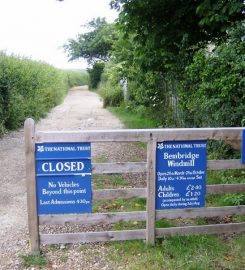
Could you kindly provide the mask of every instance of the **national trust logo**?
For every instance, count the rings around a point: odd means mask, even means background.
[[[37,152],[44,152],[44,146],[37,146]]]
[[[157,149],[161,149],[160,150],[164,148],[164,144],[162,143],[158,143],[157,145]]]

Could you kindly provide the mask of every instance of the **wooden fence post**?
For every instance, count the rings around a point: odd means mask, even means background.
[[[147,210],[146,231],[146,240],[147,244],[151,245],[155,245],[155,215],[156,217],[155,210],[155,185],[156,187],[155,180],[155,172],[156,150],[156,141],[157,140],[153,139],[152,133],[150,133],[150,140],[148,141],[147,150],[147,168],[148,166],[147,175]]]
[[[29,118],[25,122],[24,126],[25,144],[26,168],[26,176],[27,198],[28,220],[29,233],[31,248],[31,253],[39,253],[40,251],[39,228],[37,210],[36,182],[35,175],[35,124],[33,120]]]

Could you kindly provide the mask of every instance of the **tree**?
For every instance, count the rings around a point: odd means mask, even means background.
[[[76,39],[70,39],[66,45],[64,45],[65,50],[67,51],[70,58],[70,61],[82,58],[86,59],[89,65],[92,66],[88,70],[90,77],[90,85],[92,88],[96,88],[101,80],[101,76],[103,72],[104,68],[104,63],[110,60],[112,47],[114,42],[117,38],[117,33],[114,24],[108,24],[104,18],[98,18],[94,19],[85,25],[90,31],[86,33],[82,33],[78,35]]]
[[[89,74],[90,78],[90,87],[94,89],[97,88],[97,87],[101,80],[101,76],[103,72],[105,65],[103,62],[97,62],[95,63],[94,63],[92,68],[88,68],[88,70],[87,70]]]
[[[234,43],[229,40],[229,29],[236,25],[244,26],[243,0],[144,0],[112,0],[110,6],[120,11],[117,26],[122,36],[114,45],[116,60],[122,61],[124,68],[128,70],[129,86],[131,101],[137,106],[149,107],[154,113],[154,118],[159,116],[164,126],[179,125],[197,126],[210,125],[233,125],[241,122],[241,115],[245,113],[243,107],[239,105],[235,94],[242,77],[236,73],[241,61],[242,50],[233,50]],[[214,44],[217,48],[215,57],[206,58],[207,48],[210,43]],[[229,76],[229,68],[230,62],[226,64],[226,58],[234,58],[232,65],[231,75]],[[231,107],[234,120],[227,116],[229,107]],[[226,94],[220,89],[220,85],[227,90]],[[203,71],[202,76],[198,74],[199,68]],[[219,105],[220,110],[215,109],[215,104]],[[183,118],[185,112],[190,119]],[[210,91],[214,93],[210,100]],[[209,106],[209,115],[205,104]],[[233,94],[235,98],[227,98]],[[200,54],[203,58],[198,61]],[[208,83],[210,77],[212,84]],[[179,109],[182,104],[183,111]],[[203,76],[206,72],[208,76]],[[239,83],[234,83],[235,79]]]
[[[97,18],[88,23],[86,26],[90,31],[86,33],[79,34],[76,39],[70,39],[64,47],[66,51],[67,51],[71,61],[76,59],[83,58],[87,60],[89,64],[92,64],[100,61],[105,62],[110,59],[110,52],[112,48],[112,45],[116,37],[115,29],[113,24],[108,24],[105,20],[105,18]]]
[[[200,18],[199,26],[204,29],[211,39],[213,37],[219,39],[225,38],[226,40],[229,36],[227,30],[230,26],[234,25],[238,22],[244,20],[244,0],[230,0],[226,1],[222,0],[214,1],[207,0],[203,0],[199,5],[196,10],[197,14]]]
[[[227,0],[229,1],[219,0],[215,1],[209,0],[196,1],[190,0],[147,0],[143,1],[139,0],[113,0],[111,3],[112,8],[120,10],[119,19],[119,24],[126,37],[130,34],[134,35],[135,48],[137,52],[139,63],[144,70],[160,71],[165,71],[174,68],[178,74],[191,61],[193,53],[200,48],[202,42],[204,47],[209,41],[215,38],[220,40],[226,38],[226,30],[233,22],[240,21],[244,15],[242,12],[243,8],[243,0]]]

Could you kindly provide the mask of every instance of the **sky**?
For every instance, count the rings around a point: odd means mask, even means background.
[[[87,30],[82,26],[94,18],[101,17],[105,17],[108,22],[112,22],[117,18],[117,14],[115,10],[111,10],[109,4],[110,0],[65,0],[61,2],[54,0],[0,0],[0,50],[10,54],[27,57],[36,60],[44,61],[58,68],[65,69],[84,69],[88,66],[85,60],[81,60],[74,62],[68,62],[67,54],[64,52],[63,45],[71,38],[76,38],[77,34]]]

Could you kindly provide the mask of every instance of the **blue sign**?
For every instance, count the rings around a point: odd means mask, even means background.
[[[35,148],[36,164],[37,195],[38,207],[38,215],[47,214],[61,214],[84,213],[92,212],[92,207],[91,203],[92,199],[91,180],[91,148],[90,143],[45,143],[41,144],[36,144]]]
[[[244,164],[245,164],[245,130],[243,130],[242,132],[242,136],[241,151],[241,163]]]
[[[188,208],[205,207],[206,180],[206,148],[207,144],[206,141],[176,141],[172,142],[157,142],[156,161],[156,209]]]

